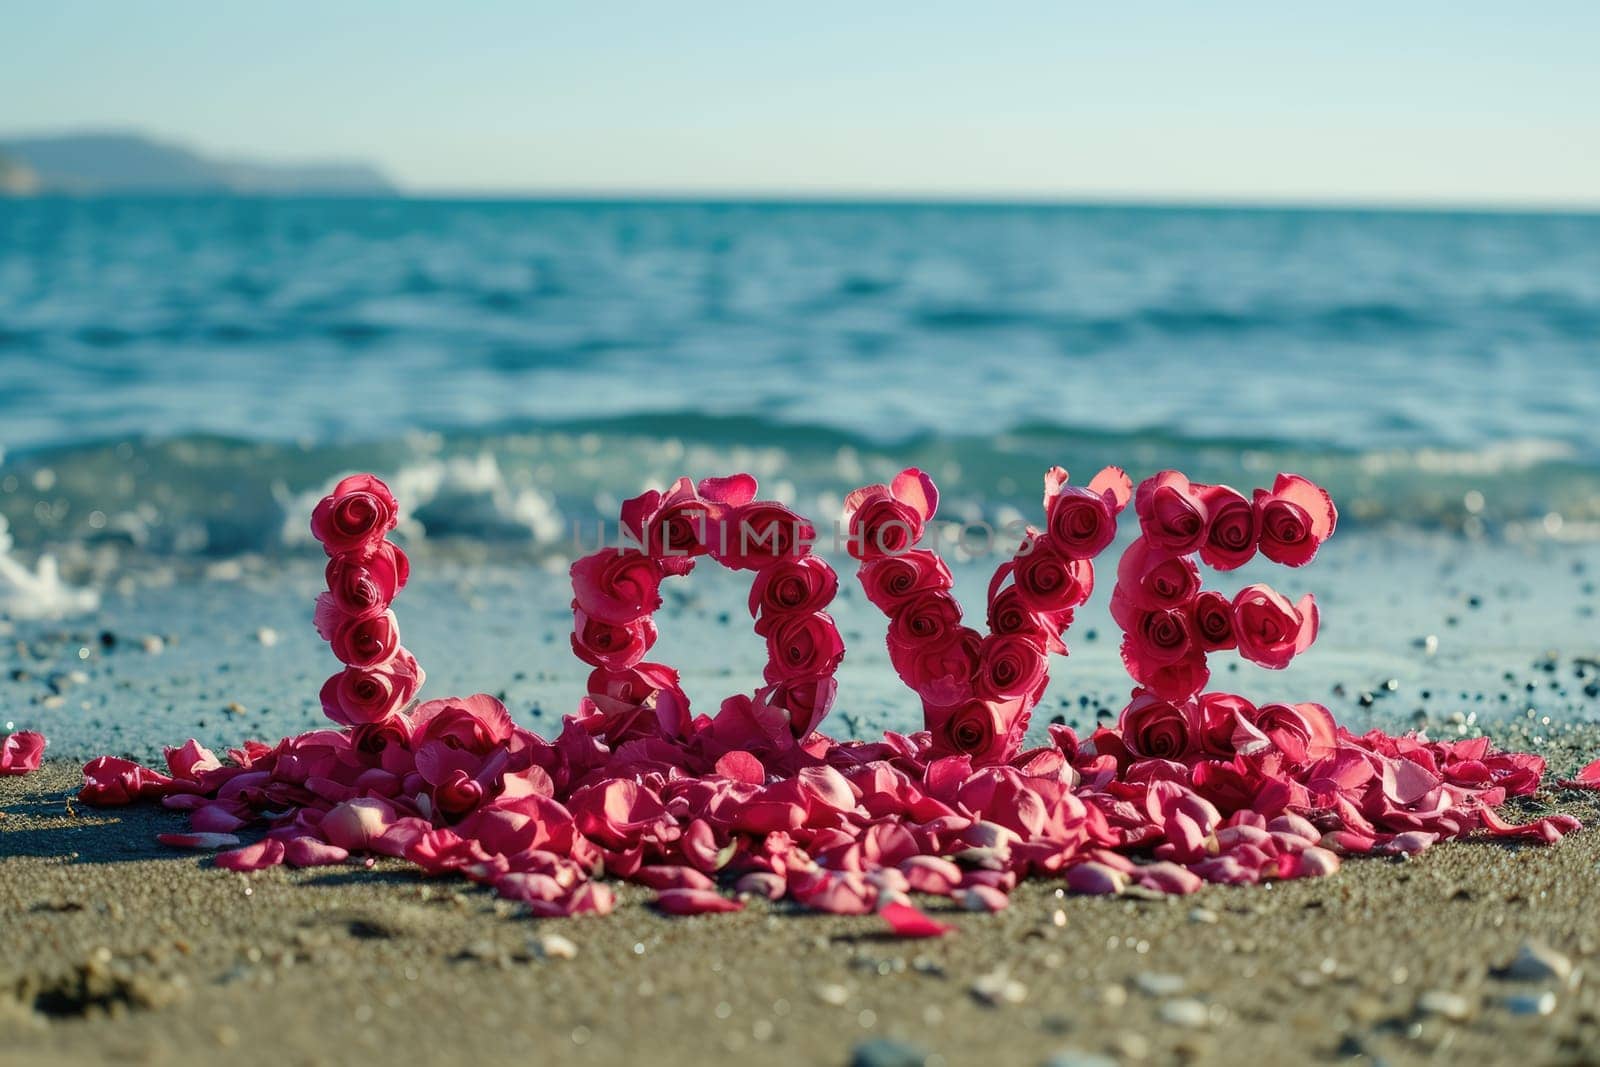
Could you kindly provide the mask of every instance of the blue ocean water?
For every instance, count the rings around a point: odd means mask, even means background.
[[[1178,464],[1197,476],[1253,484],[1286,467],[1326,480],[1353,521],[1398,521],[1481,529],[1525,522],[1571,534],[1600,518],[1600,216],[1010,205],[0,199],[0,508],[20,545],[119,539],[153,550],[225,554],[294,542],[301,498],[356,465],[406,480],[427,533],[549,542],[566,521],[603,513],[650,481],[745,467],[802,505],[822,506],[855,484],[913,462],[935,471],[958,509],[1034,506],[1043,467],[1120,463],[1137,475]]]

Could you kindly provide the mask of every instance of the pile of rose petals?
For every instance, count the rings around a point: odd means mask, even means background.
[[[765,751],[709,752],[699,739],[632,741],[610,750],[575,716],[549,741],[517,726],[497,700],[481,696],[429,702],[376,728],[315,730],[268,746],[253,742],[228,752],[225,763],[195,742],[168,751],[165,774],[110,756],[87,764],[81,800],[103,806],[152,799],[189,814],[192,834],[168,836],[168,843],[202,848],[234,844],[245,827],[265,825],[261,840],[218,856],[218,865],[234,870],[341,863],[358,853],[403,857],[432,875],[455,871],[544,916],[609,911],[615,899],[602,874],[650,887],[661,909],[673,915],[739,909],[729,890],[837,913],[881,912],[902,934],[936,934],[941,928],[910,906],[910,892],[949,897],[966,908],[999,910],[1020,877],[1058,875],[1076,893],[1116,893],[1132,885],[1184,894],[1207,882],[1235,884],[1333,873],[1344,855],[1416,853],[1440,839],[1475,832],[1553,842],[1579,825],[1563,814],[1511,826],[1494,811],[1507,797],[1531,794],[1542,780],[1541,758],[1493,751],[1486,739],[1440,742],[1334,729],[1330,750],[1313,756],[1298,744],[1253,744],[1250,752],[1169,759],[1136,756],[1118,731],[1102,730],[1081,744],[1068,727],[1051,727],[1052,742],[998,766],[975,767],[967,755],[931,757],[929,735],[888,735],[881,743],[838,742],[822,737]],[[464,809],[444,794],[465,789],[479,799]],[[1600,781],[1593,765],[1579,779]]]
[[[23,775],[38,769],[47,743],[43,735],[30,731],[18,731],[0,740],[0,775]]]
[[[1336,518],[1322,491],[1290,475],[1252,501],[1227,488],[1192,485],[1171,471],[1145,482],[1134,501],[1143,533],[1120,567],[1116,605],[1131,673],[1142,683],[1116,726],[1080,740],[1068,726],[1051,726],[1048,745],[1019,752],[1024,717],[1042,688],[1042,654],[1057,647],[1094,553],[1105,547],[1130,487],[1117,470],[1076,491],[1054,470],[1047,484],[1050,531],[1028,534],[1051,554],[1002,570],[991,593],[991,638],[955,626],[913,627],[895,591],[916,593],[957,619],[938,557],[910,549],[937,496],[919,471],[851,496],[851,529],[885,551],[861,550],[864,584],[903,632],[896,667],[922,697],[930,729],[871,742],[836,741],[813,731],[839,656],[820,608],[834,591],[825,565],[787,547],[770,557],[718,559],[758,573],[751,612],[764,620],[767,600],[817,624],[804,635],[807,698],[730,697],[715,716],[691,716],[669,667],[615,686],[609,674],[549,741],[515,724],[502,703],[484,694],[407,706],[423,674],[403,648],[389,603],[406,581],[405,556],[385,540],[397,510],[385,486],[366,474],[345,480],[318,508],[312,526],[331,558],[316,623],[347,667],[323,688],[324,709],[340,727],[230,750],[225,762],[193,740],[167,752],[165,773],[109,756],[88,763],[81,799],[102,806],[154,799],[189,814],[191,833],[162,836],[175,847],[235,847],[244,829],[265,829],[257,840],[217,856],[230,870],[334,865],[364,854],[403,858],[429,874],[459,873],[544,916],[611,911],[615,897],[602,875],[649,887],[660,910],[673,915],[738,910],[747,894],[835,913],[878,913],[901,936],[935,936],[949,929],[916,909],[910,894],[943,896],[970,910],[1002,910],[1019,878],[1053,875],[1075,892],[1112,895],[1135,885],[1161,892],[1331,874],[1346,854],[1409,854],[1475,832],[1551,843],[1579,825],[1564,814],[1513,825],[1496,813],[1507,798],[1536,792],[1545,768],[1540,757],[1494,751],[1485,738],[1450,742],[1345,731],[1320,704],[1257,706],[1238,695],[1203,691],[1205,653],[1235,646],[1264,665],[1282,667],[1315,636],[1315,608],[1252,585],[1232,601],[1201,591],[1189,555],[1228,570],[1257,550],[1288,566],[1309,561]],[[720,505],[786,519],[738,476],[641,498],[641,550],[602,553],[575,566],[579,645],[600,648],[598,671],[633,671],[648,644],[584,625],[590,611],[641,627],[657,602],[652,571],[676,540],[704,550],[681,517],[701,513],[726,530]],[[998,655],[1001,639],[1019,635],[1039,645],[1022,657]],[[24,765],[30,749],[11,738],[3,758]],[[1590,765],[1574,782],[1600,788],[1600,765]],[[986,728],[963,730],[975,707],[989,710]],[[786,593],[758,575],[783,569]],[[951,658],[935,638],[973,652]],[[881,536],[905,524],[903,545]]]

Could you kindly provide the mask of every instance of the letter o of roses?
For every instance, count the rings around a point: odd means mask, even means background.
[[[665,492],[652,490],[623,504],[621,511],[622,544],[595,552],[572,564],[574,626],[571,641],[576,656],[593,667],[581,716],[588,729],[612,746],[643,738],[687,739],[696,728],[676,670],[644,659],[658,636],[653,614],[662,606],[660,583],[669,577],[687,574],[703,556],[728,569],[754,572],[748,604],[756,633],[766,640],[768,656],[763,686],[736,704],[743,711],[747,699],[759,722],[781,721],[796,742],[809,738],[829,711],[835,691],[834,675],[845,653],[843,642],[827,608],[837,592],[837,575],[823,559],[812,554],[815,526],[781,503],[755,500],[757,481],[747,473],[693,483],[683,477]]]

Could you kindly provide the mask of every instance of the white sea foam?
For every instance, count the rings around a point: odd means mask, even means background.
[[[529,485],[515,485],[506,477],[494,456],[485,451],[474,458],[458,457],[431,459],[407,465],[385,478],[401,506],[399,534],[409,541],[448,536],[531,541],[542,545],[557,542],[564,533],[564,521],[552,497]],[[286,513],[282,536],[285,544],[305,543],[311,539],[306,520],[318,501],[337,484],[337,477],[318,489],[295,495],[280,487],[274,489]]]
[[[60,577],[56,559],[51,555],[42,553],[32,571],[11,556],[12,543],[6,518],[0,514],[0,616],[16,619],[38,619],[55,618],[95,611],[99,605],[99,595],[95,590],[67,585]]]

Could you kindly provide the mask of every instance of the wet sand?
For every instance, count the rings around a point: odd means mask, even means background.
[[[1600,1058],[1600,912],[1593,904],[1600,835],[1588,830],[1551,848],[1493,843],[1444,844],[1414,860],[1352,860],[1333,878],[1250,888],[1209,887],[1186,899],[1058,897],[1052,882],[1027,882],[997,916],[935,911],[960,929],[941,941],[893,941],[875,918],[820,916],[758,901],[739,914],[674,920],[651,912],[646,891],[624,887],[614,916],[538,922],[467,882],[424,879],[402,864],[236,875],[156,844],[154,833],[181,827],[181,816],[148,807],[100,812],[70,803],[76,767],[56,761],[34,776],[0,781],[0,1063],[342,1063],[378,1056],[386,1063],[908,1063],[1337,1062],[1586,1063]],[[1494,975],[1530,942],[1555,952],[1542,977],[1518,981]],[[1538,800],[1600,823],[1600,799],[1552,789]],[[1588,736],[1552,756],[1571,765]]]

